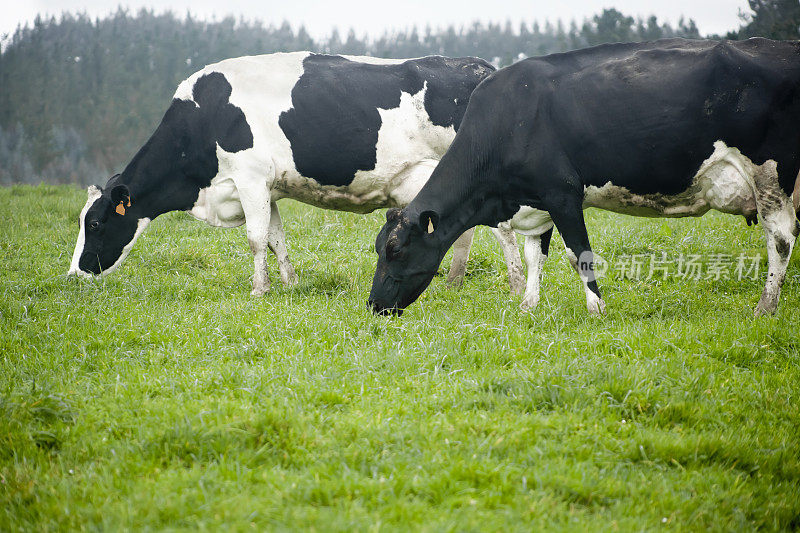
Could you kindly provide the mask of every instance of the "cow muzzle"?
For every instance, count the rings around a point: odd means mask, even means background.
[[[403,313],[403,309],[396,306],[388,306],[381,304],[376,301],[370,299],[368,302],[368,307],[376,314],[383,316],[401,316]]]
[[[80,271],[89,275],[99,275],[103,270],[101,266],[99,257],[96,253],[86,252],[81,255],[78,265]]]

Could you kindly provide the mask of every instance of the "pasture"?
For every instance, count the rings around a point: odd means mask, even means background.
[[[315,209],[288,201],[280,202],[290,253],[301,280],[293,290],[282,287],[271,255],[272,290],[265,298],[250,298],[252,261],[243,229],[214,229],[179,213],[156,219],[119,270],[100,282],[65,278],[86,193],[70,186],[0,188],[0,530],[262,529],[471,531],[548,530],[790,530],[800,528],[800,255],[795,251],[776,317],[752,318],[767,268],[761,227],[747,227],[743,218],[716,214],[681,220],[639,219],[593,210],[586,213],[592,247],[612,265],[600,283],[609,310],[604,318],[589,317],[580,281],[565,260],[563,244],[556,235],[544,273],[541,306],[529,315],[518,312],[519,297],[510,297],[501,253],[487,229],[478,230],[463,289],[448,289],[441,274],[400,319],[374,316],[365,308],[376,259],[372,247],[384,213],[362,216]],[[762,254],[758,279],[625,278],[613,268],[620,258],[665,253],[669,255]]]

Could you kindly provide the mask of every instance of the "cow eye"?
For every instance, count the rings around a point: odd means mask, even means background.
[[[90,223],[89,228],[94,231],[98,229],[100,225],[100,222],[97,220],[95,220]]]

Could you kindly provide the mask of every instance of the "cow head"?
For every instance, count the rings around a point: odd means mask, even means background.
[[[80,215],[80,231],[68,273],[86,276],[107,274],[117,268],[129,253],[136,239],[154,218],[169,211],[191,209],[203,188],[208,186],[219,171],[218,150],[233,153],[253,147],[253,136],[242,110],[229,102],[233,87],[220,72],[211,72],[188,79],[180,98],[174,99],[156,130],[120,175],[112,176],[104,190],[96,186],[89,187],[87,201]]]
[[[443,244],[437,231],[439,220],[439,215],[432,211],[425,211],[419,215],[411,214],[393,207],[387,213],[387,221],[381,230],[376,240],[377,264],[369,300],[369,304],[374,312],[381,314],[402,314],[403,309],[415,301],[430,283],[442,260],[447,248]]]
[[[150,222],[150,218],[141,216],[141,212],[126,185],[118,182],[118,176],[114,176],[105,190],[93,185],[88,188],[88,198],[79,218],[79,234],[68,274],[86,276],[107,274],[117,268],[128,254],[136,239]]]

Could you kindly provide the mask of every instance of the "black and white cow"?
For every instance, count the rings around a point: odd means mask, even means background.
[[[253,294],[260,295],[270,289],[265,256],[269,247],[276,255],[282,281],[290,285],[298,280],[287,253],[284,234],[276,200],[290,198],[325,208],[366,213],[381,207],[406,206],[419,191],[454,138],[474,87],[495,69],[480,58],[453,59],[437,56],[406,60],[322,55],[300,52],[229,59],[202,69],[180,84],[158,128],[121,173],[112,177],[104,189],[89,187],[87,201],[80,215],[80,229],[69,273],[89,276],[110,273],[126,258],[138,236],[156,216],[170,211],[184,210],[213,226],[234,227],[247,223],[247,237],[254,256]],[[522,292],[524,282],[515,235],[510,231],[494,231],[504,250],[512,292]],[[463,274],[473,233],[468,232],[457,242],[449,280],[458,282]]]
[[[475,89],[457,137],[420,193],[404,210],[391,209],[375,244],[379,256],[369,302],[377,313],[398,312],[414,301],[428,285],[446,250],[464,230],[479,224],[495,226],[505,221],[524,236],[528,277],[522,308],[533,308],[538,302],[541,271],[555,224],[566,244],[568,258],[583,280],[589,312],[602,313],[605,307],[593,273],[593,260],[582,209],[596,207],[639,216],[666,217],[699,216],[711,209],[761,220],[766,236],[769,275],[755,314],[775,312],[795,238],[800,230],[797,218],[800,158],[800,42],[778,42],[762,39],[734,42],[692,41],[677,39],[635,44],[614,44],[526,60],[494,73]]]

